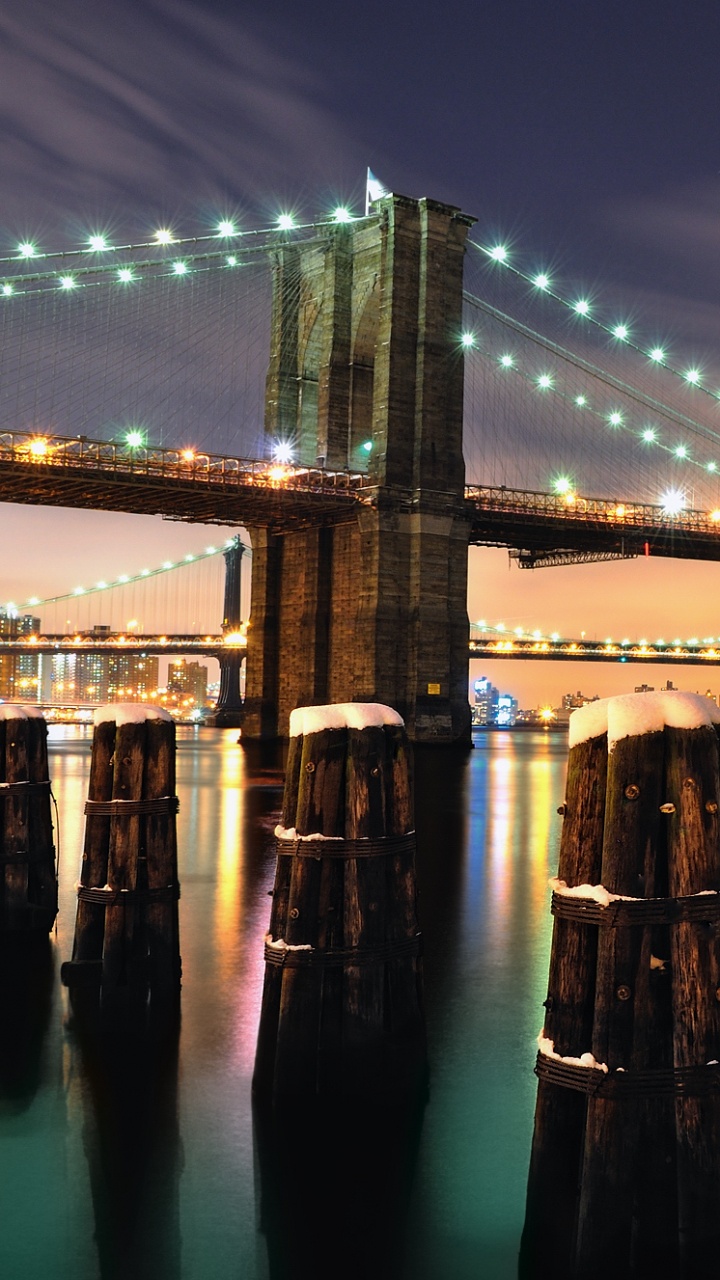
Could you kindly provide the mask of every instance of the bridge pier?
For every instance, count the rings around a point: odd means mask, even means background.
[[[287,737],[290,712],[297,706],[347,701],[379,701],[398,709],[413,740],[445,744],[469,742],[467,560],[470,520],[465,502],[462,445],[463,366],[461,336],[464,243],[471,220],[451,206],[393,195],[378,202],[376,216],[332,228],[327,242],[279,248],[276,261],[272,353],[266,391],[266,429],[271,440],[292,444],[299,463],[366,470],[367,485],[351,519],[330,528],[252,528],[253,556],[252,602],[248,637],[248,678],[243,723],[244,737]]]
[[[245,659],[245,650],[241,648],[230,648],[219,656],[220,674],[219,693],[214,713],[207,718],[207,723],[213,727],[226,728],[239,728],[243,719],[243,704],[241,693],[240,678],[242,663]],[[225,564],[225,582],[222,632],[224,636],[239,632],[242,624],[241,611],[241,587],[242,557],[246,549],[237,535],[223,553]]]

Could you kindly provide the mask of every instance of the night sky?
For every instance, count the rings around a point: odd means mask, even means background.
[[[189,235],[232,213],[247,225],[265,225],[284,207],[313,218],[343,200],[361,211],[367,165],[394,191],[447,201],[478,217],[476,238],[542,256],[571,284],[610,299],[668,338],[679,358],[696,361],[720,387],[720,79],[720,9],[709,1],[691,6],[608,0],[593,6],[565,0],[396,5],[368,0],[361,7],[309,2],[261,7],[208,0],[193,2],[26,0],[22,4],[0,3],[0,252],[9,253],[27,236],[48,247],[79,244],[97,227],[138,240],[167,220]],[[719,567],[661,561],[519,572],[501,551],[471,553],[470,617],[591,637],[720,634]],[[2,535],[18,549],[0,576],[0,598],[19,599],[134,570],[205,544],[208,531],[143,519],[1,507]],[[485,671],[526,704],[556,699],[568,688],[604,693],[625,691],[643,678],[639,668],[498,665]],[[708,687],[706,674],[666,670],[649,683],[671,676],[686,688]]]

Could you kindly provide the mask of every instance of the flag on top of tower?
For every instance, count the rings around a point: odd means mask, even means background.
[[[367,171],[365,213],[368,215],[370,210],[370,205],[384,197],[392,194],[388,188],[378,179],[368,167]]]

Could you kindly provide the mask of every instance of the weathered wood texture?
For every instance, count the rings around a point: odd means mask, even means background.
[[[713,1265],[720,1242],[720,1096],[716,1091],[663,1093],[645,1083],[622,1098],[586,1095],[543,1080],[539,1083],[520,1274],[532,1280],[563,1274],[570,1280],[599,1280],[609,1274],[626,1280],[669,1274],[689,1280]],[[718,925],[711,921],[609,925],[555,918],[545,1033],[560,1054],[577,1058],[588,1050],[612,1072],[668,1073],[673,1068],[701,1068],[720,1059],[720,945]],[[609,892],[635,899],[673,899],[720,890],[718,736],[710,726],[684,730],[669,728],[620,739],[608,756],[601,739],[587,741],[571,751],[559,876],[570,885],[602,883]]]
[[[104,1005],[119,1003],[144,1009],[148,1002],[164,1006],[177,999],[180,985],[176,820],[175,813],[175,727],[170,721],[150,719],[136,723],[103,722],[95,727],[89,785],[88,805],[72,961],[62,967],[62,980],[73,989],[99,984]],[[93,807],[118,801],[110,811]],[[96,890],[92,898],[83,895],[83,890]]]
[[[313,844],[311,854],[302,839],[278,856],[268,940],[288,947],[284,964],[267,963],[253,1088],[259,1096],[365,1096],[423,1088],[426,1058],[415,882],[411,760],[404,730],[394,727],[325,730],[292,739],[283,806],[283,826],[301,835],[332,837]]]
[[[668,860],[670,893],[677,896],[720,890],[720,853],[718,845],[718,805],[720,798],[717,737],[710,728],[690,732],[668,728],[667,801],[675,805],[675,812],[668,815]],[[720,1241],[720,1099],[712,1096],[678,1098],[675,1104],[678,1174],[678,1210],[681,1256],[680,1275],[689,1280],[716,1266]],[[670,930],[673,1016],[673,1054],[675,1068],[720,1060],[720,934],[717,926],[682,922]]]
[[[28,930],[47,933],[52,928],[57,912],[57,883],[47,751],[47,726],[43,717],[27,715],[23,709],[6,706],[6,718],[0,721],[0,884],[0,930]]]
[[[629,1102],[590,1097],[587,1106],[576,1263],[587,1277],[599,1280],[623,1258],[630,1261],[649,1247],[659,1224],[670,1225],[675,1205],[672,1184],[665,1179],[661,1190],[662,1167],[655,1182],[653,1201],[644,1204],[646,1213],[655,1203],[661,1214],[648,1233],[648,1221],[638,1219],[639,1158],[643,1100],[639,1097]],[[664,853],[662,822],[664,735],[660,731],[620,740],[609,756],[601,882],[615,893],[636,897],[660,897],[655,880],[667,881]],[[663,1052],[653,1031],[664,1010],[651,986],[651,927],[599,929],[594,1019],[591,1047],[595,1059],[611,1068],[643,1070],[670,1065],[656,1058],[654,1051]],[[654,1115],[659,1127],[669,1114]]]
[[[577,1208],[586,1106],[584,1097],[542,1080],[538,1087],[525,1220],[521,1249],[521,1274],[538,1278],[569,1274],[574,1250],[574,1220]],[[599,883],[602,862],[608,754],[606,733],[572,747],[569,756],[558,874],[567,884]],[[576,1054],[578,1045],[589,1046],[592,1031],[598,934],[583,924],[557,917],[554,922],[544,1030],[559,1054]]]

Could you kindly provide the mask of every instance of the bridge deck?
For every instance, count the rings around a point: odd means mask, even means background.
[[[25,433],[0,433],[0,501],[30,505],[48,505],[158,515],[191,522],[267,526],[278,530],[355,521],[358,501],[371,501],[375,491],[368,476],[358,472],[335,471],[167,448],[129,448],[127,444],[95,441],[82,437],[40,437]],[[686,510],[670,514],[660,505],[493,487],[469,486],[465,494],[471,522],[470,542],[475,545],[509,548],[525,567],[585,556],[596,558],[648,555],[706,560],[720,560],[720,512]]]
[[[285,528],[355,520],[357,494],[366,479],[360,473],[334,472],[311,468],[282,466],[269,462],[165,448],[130,449],[127,445],[94,441],[81,437],[39,437],[21,433],[0,434],[0,500],[11,503],[70,507],[158,515],[177,520],[228,525],[252,524]]]
[[[469,486],[466,492],[472,515],[471,544],[484,546],[503,547],[519,553],[521,564],[531,568],[535,562],[554,553],[620,558],[647,555],[705,560],[720,560],[720,511],[709,512],[686,510],[670,515],[662,506],[609,499],[586,498],[576,495],[566,496],[493,487]]]

